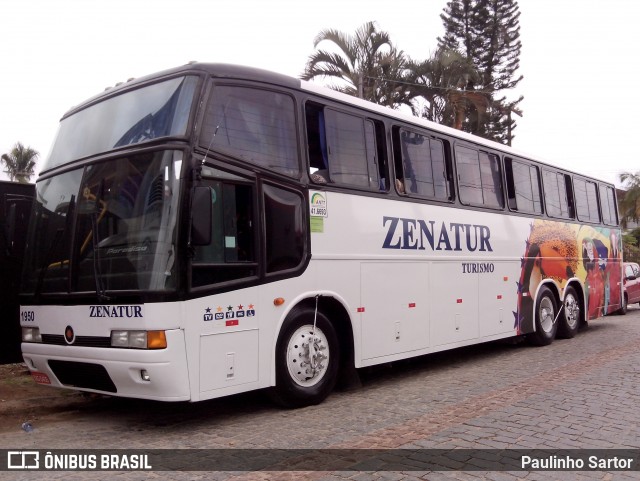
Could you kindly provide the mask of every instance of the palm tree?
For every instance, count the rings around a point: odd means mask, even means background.
[[[403,82],[406,60],[403,52],[396,49],[392,44],[388,33],[379,30],[373,21],[363,24],[352,36],[334,29],[322,30],[314,39],[314,49],[323,41],[332,42],[339,50],[338,54],[323,50],[318,50],[310,56],[301,78],[305,80],[309,80],[319,77],[328,77],[340,80],[340,84],[331,86],[335,90],[391,107],[409,103],[407,85]]]
[[[412,89],[409,66],[409,58],[401,51],[392,46],[389,52],[385,53],[378,53],[375,64],[376,76],[372,76],[370,89],[371,93],[372,101],[378,104],[393,108],[397,108],[403,105],[412,106],[412,100],[415,95]]]
[[[0,157],[7,169],[5,171],[9,176],[10,180],[21,183],[28,183],[31,177],[34,173],[36,162],[39,156],[39,152],[29,147],[24,147],[21,142],[17,142],[9,154],[4,154]]]
[[[442,47],[437,50],[430,58],[422,62],[409,62],[409,69],[412,73],[411,78],[413,85],[412,89],[414,98],[422,97],[427,103],[418,110],[414,103],[414,114],[421,115],[430,120],[462,130],[466,119],[468,107],[473,107],[478,114],[478,122],[489,106],[489,99],[485,92],[469,90],[468,86],[475,84],[480,77],[471,60],[465,57],[457,51]]]
[[[625,185],[626,191],[623,198],[620,200],[619,205],[622,225],[625,229],[630,221],[638,223],[640,220],[640,172],[636,172],[635,174],[628,172],[622,172],[619,177],[621,182]]]

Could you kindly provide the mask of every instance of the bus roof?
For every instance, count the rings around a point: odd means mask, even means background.
[[[351,96],[317,84],[286,75],[263,69],[239,65],[222,63],[209,63],[191,62],[184,65],[120,83],[74,107],[64,114],[63,119],[95,103],[128,90],[145,83],[172,76],[189,73],[203,73],[217,78],[256,81],[301,91],[367,110],[388,118],[395,119],[466,141],[499,151],[503,153],[526,158],[546,165],[589,178],[593,177],[558,166],[551,162],[534,155],[520,151],[509,146],[427,120],[407,113]],[[609,182],[602,181],[601,182],[613,185]]]

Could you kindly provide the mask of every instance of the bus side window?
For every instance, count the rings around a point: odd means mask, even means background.
[[[460,199],[463,204],[474,205],[482,205],[493,208],[504,208],[504,202],[499,159],[497,155],[457,145],[455,149],[459,185]]]
[[[236,86],[216,86],[207,108],[203,126],[202,145],[214,150],[219,149],[253,164],[287,176],[299,177],[298,149],[294,99],[287,94],[266,90]]]
[[[603,223],[607,225],[614,226],[618,225],[618,218],[616,206],[615,195],[614,189],[608,186],[600,184],[600,199]]]
[[[576,216],[576,209],[575,205],[573,185],[572,180],[570,175],[564,174],[565,187],[566,191],[566,198],[568,209],[569,217],[575,220]]]
[[[394,128],[393,136],[394,142],[394,154],[396,170],[396,187],[399,193],[417,197],[444,200],[450,200],[450,195],[448,169],[448,164],[446,160],[444,142],[430,137],[426,134],[415,132],[400,128]]]
[[[263,183],[263,197],[265,228],[265,240],[266,270],[267,274],[274,273],[298,267],[304,259],[306,251],[306,243],[305,226],[307,222],[305,218],[306,206],[304,197],[301,193],[278,186]]]
[[[588,222],[599,223],[600,219],[598,208],[598,204],[596,184],[593,182],[589,182],[583,179],[574,178],[574,183],[576,207],[577,215],[579,220]]]
[[[505,158],[505,175],[507,183],[507,194],[509,209],[513,211],[523,212],[535,214],[542,214],[542,208],[538,167],[524,162],[509,158]]]
[[[373,121],[311,103],[306,104],[307,138],[311,181],[319,184],[332,183],[339,185],[352,186],[375,190],[380,190],[378,152],[376,145],[377,130]]]
[[[365,122],[365,129],[367,156],[369,167],[370,185],[373,189],[377,185],[380,191],[387,191],[389,188],[388,180],[389,176],[387,165],[385,130],[384,126],[381,122],[367,119]]]
[[[562,173],[543,169],[543,180],[546,211],[550,217],[564,218],[573,218],[573,200],[570,179],[568,175]]]
[[[330,109],[325,109],[327,150],[329,161],[329,174],[332,181],[337,183],[365,187],[370,187],[364,129],[364,119]]]
[[[307,141],[310,175],[313,182],[320,184],[325,184],[329,182],[328,167],[328,157],[326,144],[325,121],[323,107],[309,102],[305,107]]]
[[[395,173],[395,185],[396,191],[400,194],[405,194],[404,179],[403,156],[402,143],[400,139],[400,128],[396,126],[392,130],[392,138],[393,154]]]
[[[206,180],[205,184],[211,188],[211,207],[212,223],[211,241],[208,245],[195,247],[192,265],[192,286],[196,287],[237,280],[258,275],[255,251],[255,233],[254,190],[253,186],[242,181],[237,182],[229,174],[227,178]],[[198,211],[191,214],[197,217]]]

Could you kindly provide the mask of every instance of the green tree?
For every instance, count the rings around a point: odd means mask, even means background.
[[[421,62],[412,61],[408,63],[414,101],[414,114],[442,124],[460,129],[468,107],[472,106],[481,112],[487,109],[486,97],[480,93],[466,90],[467,85],[479,80],[479,74],[472,62],[457,51],[442,47],[438,49],[429,59]],[[420,99],[425,99],[421,104]]]
[[[626,229],[630,222],[638,223],[640,220],[640,171],[635,173],[625,172],[621,173],[619,177],[621,182],[626,190],[624,197],[619,201],[619,207],[622,227]]]
[[[0,157],[6,168],[5,172],[8,174],[11,181],[23,183],[28,183],[35,170],[36,162],[39,156],[39,152],[29,147],[25,147],[22,143],[17,142],[9,153],[5,153]]]
[[[640,244],[640,228],[636,228],[629,232],[624,234],[622,240],[623,240],[623,244],[624,260],[630,262],[640,262],[640,248],[638,247]]]
[[[410,103],[410,95],[405,80],[406,60],[404,53],[393,46],[388,33],[380,30],[374,22],[367,22],[358,29],[353,36],[334,29],[324,29],[314,39],[314,49],[322,42],[331,42],[339,49],[337,53],[319,49],[309,57],[301,79],[309,80],[319,77],[327,77],[339,80],[339,84],[329,86],[341,92],[394,108],[400,105]]]
[[[485,95],[487,110],[478,110],[475,103],[467,103],[463,130],[503,143],[511,143],[516,125],[510,114],[523,115],[517,106],[523,100],[522,96],[514,101],[507,101],[504,91],[514,89],[524,77],[515,75],[519,65],[519,57],[521,49],[519,19],[520,14],[516,0],[450,0],[441,16],[445,29],[445,35],[438,39],[439,47],[458,51],[471,60],[480,74],[479,79],[471,79],[465,87],[465,91],[476,91],[477,95]]]
[[[389,53],[378,53],[376,61],[376,75],[373,81],[372,95],[372,101],[378,104],[393,108],[403,105],[411,106],[414,93],[412,90],[409,77],[411,73],[408,69],[410,60],[403,52],[398,50],[395,46],[391,46]]]
[[[442,38],[438,38],[438,47],[460,52],[474,63],[474,65],[479,66],[478,60],[481,55],[483,44],[481,37],[482,35],[482,28],[478,3],[482,3],[484,0],[450,0],[440,17],[442,19],[445,30],[445,34]],[[471,88],[478,83],[479,78],[471,80],[466,86]]]

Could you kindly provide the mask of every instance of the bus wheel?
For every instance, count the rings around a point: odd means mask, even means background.
[[[616,313],[620,315],[625,315],[627,312],[628,302],[628,298],[626,292],[623,294],[622,303],[622,304],[620,308]]]
[[[549,288],[542,286],[537,298],[535,316],[535,331],[527,336],[528,340],[533,344],[539,346],[550,345],[554,338],[557,330],[557,325],[556,321],[557,310],[555,298]]]
[[[333,389],[336,382],[339,363],[338,339],[334,327],[322,312],[318,312],[315,321],[316,326],[314,332],[314,308],[306,308],[292,312],[284,324],[276,346],[276,385],[272,392],[272,397],[277,403],[287,407],[299,407],[317,404],[323,401]]]
[[[581,318],[581,310],[578,296],[574,288],[569,286],[565,291],[564,303],[563,308],[563,312],[558,321],[558,337],[567,339],[572,338],[577,334]]]

